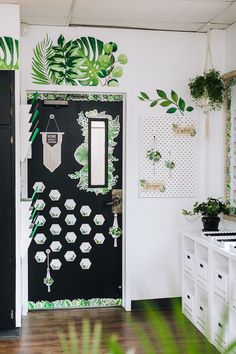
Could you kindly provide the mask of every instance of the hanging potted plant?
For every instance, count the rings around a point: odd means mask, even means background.
[[[228,203],[224,203],[219,199],[208,197],[206,202],[199,203],[197,202],[193,205],[193,209],[192,211],[188,211],[185,209],[182,210],[183,215],[192,216],[192,215],[201,214],[202,216],[203,230],[201,231],[219,231],[218,227],[219,225],[220,219],[218,215],[221,213],[226,214],[228,214],[230,209]]]
[[[210,110],[219,110],[222,106],[224,98],[224,84],[219,71],[214,69],[210,69],[210,70],[204,73],[204,75],[199,75],[194,78],[190,79],[189,84],[191,95],[197,105],[203,108]]]

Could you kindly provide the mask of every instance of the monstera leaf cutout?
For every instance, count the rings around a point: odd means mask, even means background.
[[[77,46],[77,54],[79,58],[77,62],[78,78],[79,83],[84,86],[97,86],[100,82],[100,78],[104,78],[108,76],[111,72],[113,68],[112,65],[115,60],[113,54],[106,54],[104,47],[104,43],[101,41],[92,37],[82,37],[74,42]]]
[[[0,37],[0,70],[12,70],[19,69],[19,43],[17,39],[13,39],[12,37]]]

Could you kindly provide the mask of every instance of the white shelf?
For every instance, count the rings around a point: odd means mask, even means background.
[[[202,333],[219,351],[223,352],[232,341],[236,341],[236,254],[230,251],[230,247],[224,248],[220,247],[214,242],[212,242],[210,238],[202,237],[200,232],[184,232],[182,238],[182,308],[183,312]],[[190,293],[190,300],[194,299],[194,303],[192,307],[192,313],[189,309],[191,302],[189,303],[186,297]],[[186,259],[187,255],[191,257]],[[225,325],[224,329],[221,328]]]

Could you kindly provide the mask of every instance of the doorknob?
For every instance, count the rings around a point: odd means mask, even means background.
[[[106,203],[106,206],[118,206],[120,204],[121,200],[117,195],[116,197],[115,197],[110,201]]]
[[[105,203],[107,204],[104,205],[108,206],[112,206],[112,213],[117,214],[121,214],[122,212],[122,190],[120,189],[116,189],[112,190],[112,200]]]

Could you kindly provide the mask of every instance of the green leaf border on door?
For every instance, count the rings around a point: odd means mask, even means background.
[[[122,299],[120,298],[112,299],[114,298],[92,298],[94,299],[89,299],[87,300],[83,299],[67,300],[69,299],[61,300],[57,300],[52,302],[46,301],[41,301],[35,302],[29,301],[28,304],[28,309],[30,310],[55,309],[78,308],[82,308],[101,307],[109,307],[122,306]]]

